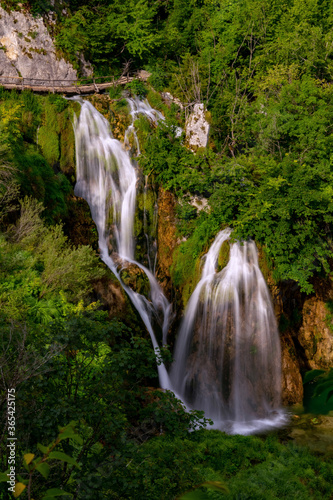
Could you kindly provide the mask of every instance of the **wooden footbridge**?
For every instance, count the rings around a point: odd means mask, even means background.
[[[0,76],[0,87],[10,90],[14,89],[22,91],[29,90],[39,93],[54,93],[70,95],[97,93],[119,85],[124,85],[135,79],[146,81],[150,75],[147,71],[141,70],[134,73],[128,73],[119,77],[111,76],[105,76],[85,78],[77,80],[52,80],[47,78],[43,79],[38,79],[15,76]]]

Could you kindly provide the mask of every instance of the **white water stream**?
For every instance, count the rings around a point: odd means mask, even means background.
[[[173,390],[189,408],[201,409],[214,421],[215,427],[234,433],[246,434],[281,425],[285,420],[280,408],[281,375],[279,338],[274,313],[266,284],[259,268],[256,248],[253,242],[231,244],[229,264],[221,271],[216,272],[219,252],[223,242],[228,240],[231,231],[227,229],[219,233],[206,256],[201,279],[189,301],[176,344],[175,361],[171,370],[171,382],[164,364],[159,364],[158,369],[161,388]],[[134,122],[140,113],[156,125],[164,117],[147,103],[136,99],[129,99],[132,121],[125,134],[125,147],[113,137],[107,120],[87,101],[75,97],[81,104],[81,113],[74,125],[76,143],[77,177],[75,194],[87,200],[98,231],[101,258],[119,280],[142,319],[150,335],[154,349],[158,353],[159,348],[153,328],[153,321],[159,320],[165,344],[169,325],[171,306],[164,295],[154,275],[155,264],[150,264],[148,269],[134,259],[134,219],[136,204],[137,174],[135,164],[131,161],[128,150],[134,144],[137,156],[140,152]],[[130,264],[137,266],[146,274],[150,285],[150,296],[146,298],[125,285],[121,278],[121,267]]]
[[[124,143],[127,148],[130,148],[131,137],[133,137],[137,155],[141,154],[140,153],[140,148],[138,139],[136,131],[134,124],[135,120],[141,115],[145,116],[153,124],[157,125],[159,121],[164,121],[164,116],[158,111],[152,108],[149,103],[147,99],[141,100],[137,97],[127,99],[130,109],[131,123],[125,132]]]
[[[285,415],[280,409],[281,381],[281,357],[279,336],[276,321],[267,286],[259,267],[257,252],[254,242],[235,243],[231,244],[229,262],[221,271],[217,272],[219,254],[223,243],[228,241],[231,230],[226,228],[218,234],[205,257],[201,279],[189,300],[176,345],[174,362],[171,373],[172,386],[188,406],[203,410],[214,422],[214,426],[230,433],[246,434],[281,425],[285,422]]]
[[[75,120],[74,126],[76,147],[77,181],[74,193],[88,202],[98,233],[101,258],[119,280],[142,319],[150,335],[155,352],[159,349],[152,325],[152,317],[159,318],[162,314],[162,322],[161,326],[164,338],[168,329],[171,306],[164,295],[154,275],[144,266],[134,260],[134,238],[133,233],[135,209],[137,176],[136,171],[127,152],[119,141],[113,138],[108,121],[88,102],[77,98],[81,105],[81,112],[79,118]],[[147,276],[150,286],[150,295],[149,300],[141,294],[137,293],[123,283],[120,275],[121,265],[133,264],[139,267]],[[161,388],[170,388],[169,378],[164,364],[159,364],[158,369]],[[111,234],[114,238],[114,243],[109,242]]]

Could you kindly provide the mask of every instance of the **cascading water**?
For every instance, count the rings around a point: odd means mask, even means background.
[[[231,244],[229,264],[218,273],[216,269],[221,245],[228,240],[232,230],[227,229],[219,233],[206,256],[201,279],[189,301],[178,338],[175,351],[175,360],[171,372],[171,382],[164,364],[158,366],[161,388],[173,390],[189,407],[205,410],[206,416],[213,419],[216,427],[234,433],[249,433],[280,425],[284,420],[284,414],[279,410],[280,394],[280,345],[273,311],[267,287],[259,268],[256,249],[253,242]],[[155,124],[164,119],[162,115],[137,98],[128,100],[131,111],[132,121],[125,134],[124,147],[113,137],[107,120],[87,101],[76,98],[81,104],[81,113],[74,125],[76,142],[77,176],[75,194],[87,200],[98,231],[101,258],[119,280],[141,317],[151,337],[154,350],[159,350],[153,328],[153,322],[159,319],[165,344],[171,308],[154,276],[155,258],[150,259],[148,250],[149,269],[134,260],[134,219],[138,178],[128,151],[135,148],[135,153],[139,154],[139,144],[134,125],[135,118],[141,113]],[[147,275],[150,286],[149,299],[134,291],[121,280],[121,267],[129,263],[139,267]],[[146,178],[143,200],[147,198],[147,182]],[[144,208],[144,230],[148,239],[145,219],[146,213]]]
[[[215,426],[231,433],[250,433],[283,424],[285,420],[283,412],[279,409],[281,388],[280,343],[275,317],[266,283],[259,268],[256,248],[254,242],[235,243],[230,246],[230,256],[228,264],[220,272],[216,271],[221,245],[228,240],[232,230],[226,229],[218,234],[205,258],[201,279],[191,297],[187,306],[175,350],[175,359],[171,374],[172,387],[190,407],[203,410],[214,422]]]
[[[84,101],[79,98],[74,98],[81,103],[81,112],[79,118],[75,120],[74,126],[76,147],[77,171],[77,182],[75,188],[75,194],[85,199],[90,206],[92,217],[96,225],[99,237],[99,245],[101,258],[119,280],[141,317],[151,337],[154,349],[159,349],[152,326],[152,318],[158,319],[162,316],[161,325],[164,338],[169,325],[170,305],[157,282],[154,275],[144,266],[134,260],[134,238],[133,234],[136,194],[137,175],[129,156],[119,141],[113,138],[108,122],[88,101]],[[131,289],[122,282],[118,267],[129,263],[138,266],[146,275],[149,281],[150,289],[150,295],[149,299]],[[158,368],[161,388],[169,388],[169,378],[164,365],[160,364]],[[110,235],[114,236],[114,241],[110,242]]]
[[[140,148],[138,139],[136,131],[134,124],[135,120],[140,116],[138,115],[144,115],[148,120],[156,125],[158,124],[158,121],[164,121],[164,116],[160,112],[152,108],[149,103],[147,99],[142,101],[137,97],[127,99],[130,109],[131,123],[125,132],[124,143],[127,148],[130,146],[131,141],[129,140],[133,137],[137,155],[141,154],[140,153]]]
[[[127,101],[130,109],[131,123],[125,132],[124,142],[125,148],[129,151],[133,150],[136,155],[140,155],[140,148],[136,130],[134,123],[137,118],[141,115],[145,116],[150,122],[157,126],[159,121],[164,121],[164,115],[151,107],[147,99],[142,101],[137,97],[133,98],[128,98]],[[149,234],[147,216],[147,207],[148,181],[148,177],[145,175],[145,182],[143,194],[144,207],[143,208],[143,220],[145,237],[146,241],[148,266],[150,271],[155,274],[157,254],[157,243],[156,239],[152,242]],[[153,224],[156,229],[157,223],[157,204],[155,204],[153,212]]]

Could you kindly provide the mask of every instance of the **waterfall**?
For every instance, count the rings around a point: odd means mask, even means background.
[[[225,229],[219,233],[205,257],[201,278],[188,303],[175,348],[175,359],[171,373],[172,388],[185,402],[189,407],[204,410],[206,415],[214,421],[215,427],[234,433],[247,434],[283,424],[285,420],[284,413],[280,410],[281,376],[279,335],[268,289],[259,267],[257,252],[254,242],[235,243],[231,244],[229,262],[221,271],[217,272],[218,257],[222,246],[229,238],[231,230]]]
[[[164,121],[164,116],[160,112],[152,108],[149,103],[147,99],[141,100],[137,97],[133,98],[128,98],[127,101],[129,105],[130,109],[131,123],[125,132],[124,143],[128,150],[130,147],[130,138],[133,137],[136,151],[136,155],[140,155],[140,148],[138,139],[136,131],[134,124],[135,120],[140,116],[138,115],[143,115],[148,118],[150,122],[156,125],[158,124],[158,121]]]
[[[188,303],[175,347],[175,360],[171,368],[170,379],[164,364],[157,365],[161,388],[173,390],[188,408],[205,410],[206,416],[214,420],[214,426],[230,433],[247,434],[278,426],[285,422],[285,417],[280,408],[281,371],[279,338],[274,313],[266,283],[259,269],[257,252],[254,242],[229,243],[231,229],[225,229],[219,233],[204,259],[201,278]],[[76,146],[77,176],[75,194],[87,200],[98,231],[101,258],[119,280],[142,319],[150,335],[154,349],[158,356],[159,348],[154,331],[154,323],[158,322],[162,331],[162,341],[166,343],[171,307],[155,277],[156,249],[150,252],[146,205],[148,189],[146,177],[143,196],[143,225],[148,248],[148,268],[135,260],[134,222],[138,177],[135,163],[130,158],[129,151],[134,144],[137,155],[140,151],[134,123],[138,115],[142,114],[155,124],[164,119],[160,113],[152,109],[147,101],[143,102],[137,99],[128,99],[132,120],[125,134],[124,146],[113,137],[108,122],[89,102],[76,97],[81,106],[81,112],[74,124]],[[123,282],[120,272],[129,265],[137,266],[148,278],[150,289],[148,298],[136,292]],[[221,247],[226,244],[230,246],[229,263],[218,272],[218,263]],[[155,224],[158,211],[154,207]]]
[[[128,98],[127,101],[130,109],[131,123],[125,131],[124,142],[125,147],[129,152],[133,148],[137,156],[140,154],[140,148],[136,130],[134,123],[137,118],[141,115],[145,116],[150,122],[157,126],[159,121],[164,121],[164,115],[151,107],[147,99],[141,100],[137,97],[132,98]],[[144,232],[146,241],[147,251],[148,268],[154,275],[155,273],[157,256],[157,242],[156,238],[151,244],[148,227],[147,214],[147,206],[146,208],[148,189],[148,177],[145,175],[145,182],[143,194],[144,206],[143,216]],[[155,204],[153,214],[153,225],[157,228],[157,204]],[[133,146],[130,145],[132,141]]]
[[[90,207],[92,217],[96,225],[98,233],[100,253],[101,258],[119,280],[142,319],[150,335],[155,352],[159,350],[158,344],[153,329],[153,319],[160,322],[164,338],[168,329],[171,306],[164,295],[153,273],[140,263],[134,260],[134,238],[133,234],[136,199],[136,193],[137,175],[128,153],[123,147],[119,141],[113,138],[108,122],[88,101],[84,101],[79,98],[75,98],[81,105],[81,112],[78,119],[74,120],[74,127],[76,148],[77,178],[74,193],[87,201]],[[121,276],[121,268],[131,263],[140,268],[148,278],[150,287],[149,299],[134,291],[123,283]],[[169,388],[169,378],[164,364],[159,364],[158,369],[161,388]]]

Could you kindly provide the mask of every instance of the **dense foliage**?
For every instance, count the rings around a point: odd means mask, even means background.
[[[207,153],[195,157],[184,150],[176,140],[169,142],[170,135],[159,130],[146,149],[146,158],[142,163],[155,173],[159,182],[181,194],[188,193],[210,196],[212,237],[217,224],[233,225],[236,238],[253,238],[264,246],[275,267],[275,279],[295,279],[308,294],[312,289],[311,278],[316,273],[328,274],[332,250],[330,225],[332,221],[331,176],[332,136],[331,132],[333,51],[332,34],[333,16],[330,2],[314,0],[299,2],[236,0],[229,2],[210,0],[187,2],[180,0],[156,2],[145,0],[139,2],[103,0],[97,3],[84,0],[69,3],[66,12],[56,3],[57,18],[56,37],[58,48],[80,70],[77,55],[81,53],[93,63],[95,74],[116,74],[133,69],[146,68],[152,73],[150,82],[158,90],[168,90],[182,101],[186,108],[199,101],[206,103],[211,124],[210,146],[216,154]],[[39,132],[43,154],[51,164],[59,161],[59,145],[57,135],[61,126],[46,106],[44,123]],[[35,12],[45,12],[51,8],[49,2],[25,2]],[[143,96],[147,92],[140,84],[137,91]],[[8,2],[9,9],[15,7],[15,2]],[[15,107],[10,113],[20,113]]]
[[[0,407],[5,410],[7,389],[16,390],[17,456],[28,452],[35,455],[41,448],[38,443],[47,443],[56,439],[58,427],[74,420],[82,440],[57,443],[58,452],[75,458],[80,465],[80,472],[76,471],[75,464],[68,470],[68,460],[52,464],[46,475],[47,483],[43,479],[43,469],[34,481],[31,492],[35,499],[42,498],[46,490],[61,487],[72,493],[80,489],[79,498],[96,498],[96,492],[109,492],[117,481],[114,475],[109,476],[114,467],[122,468],[138,445],[150,437],[162,432],[183,438],[192,429],[206,424],[201,412],[187,413],[172,393],[162,392],[156,388],[157,373],[155,353],[138,324],[135,331],[116,319],[111,321],[99,303],[91,302],[91,284],[104,275],[105,271],[90,247],[84,246],[73,248],[64,236],[61,226],[47,226],[41,217],[42,204],[34,199],[26,198],[21,204],[21,215],[17,222],[0,240],[0,267],[1,271],[0,302],[0,364],[1,368]],[[0,447],[2,470],[6,468],[6,411],[1,411]],[[28,485],[28,475],[23,466],[19,477],[22,485]]]
[[[74,139],[71,121],[75,104],[54,95],[39,97],[29,92],[16,93],[0,90],[0,381],[0,409],[4,410],[7,387],[16,388],[18,449],[20,480],[26,486],[32,477],[31,491],[35,500],[65,491],[78,499],[172,499],[184,494],[187,499],[224,498],[237,499],[332,498],[333,464],[276,438],[242,437],[207,431],[189,432],[208,423],[200,412],[187,413],[173,394],[157,389],[156,356],[139,321],[109,318],[104,306],[96,300],[92,285],[108,273],[89,245],[73,245],[65,233],[74,177]],[[222,226],[232,226],[235,239],[253,238],[260,243],[276,280],[295,280],[306,293],[311,293],[313,276],[330,274],[333,254],[331,228],[333,213],[332,199],[333,31],[332,4],[326,0],[286,1],[278,0],[159,0],[114,0],[57,2],[5,0],[5,8],[28,8],[34,15],[56,10],[57,25],[51,25],[58,49],[81,72],[80,53],[93,64],[95,75],[116,75],[143,67],[152,73],[147,86],[136,80],[127,85],[126,92],[145,97],[168,118],[164,124],[153,130],[145,119],[137,119],[142,155],[138,161],[151,181],[175,193],[177,200],[178,236],[186,240],[176,250],[171,271],[174,286],[181,288],[186,301],[198,277],[199,259]],[[184,147],[184,138],[176,135],[195,102],[204,102],[211,127],[209,147],[194,153]],[[307,409],[317,413],[332,409],[332,373],[315,372],[306,378]],[[6,468],[5,411],[1,414],[0,448],[3,472]],[[170,92],[184,104],[184,113],[174,104],[167,107],[155,90]],[[127,107],[119,89],[111,89],[110,96],[123,111]],[[191,203],[194,195],[209,201],[200,213]],[[163,359],[170,361],[169,352],[162,350]]]

